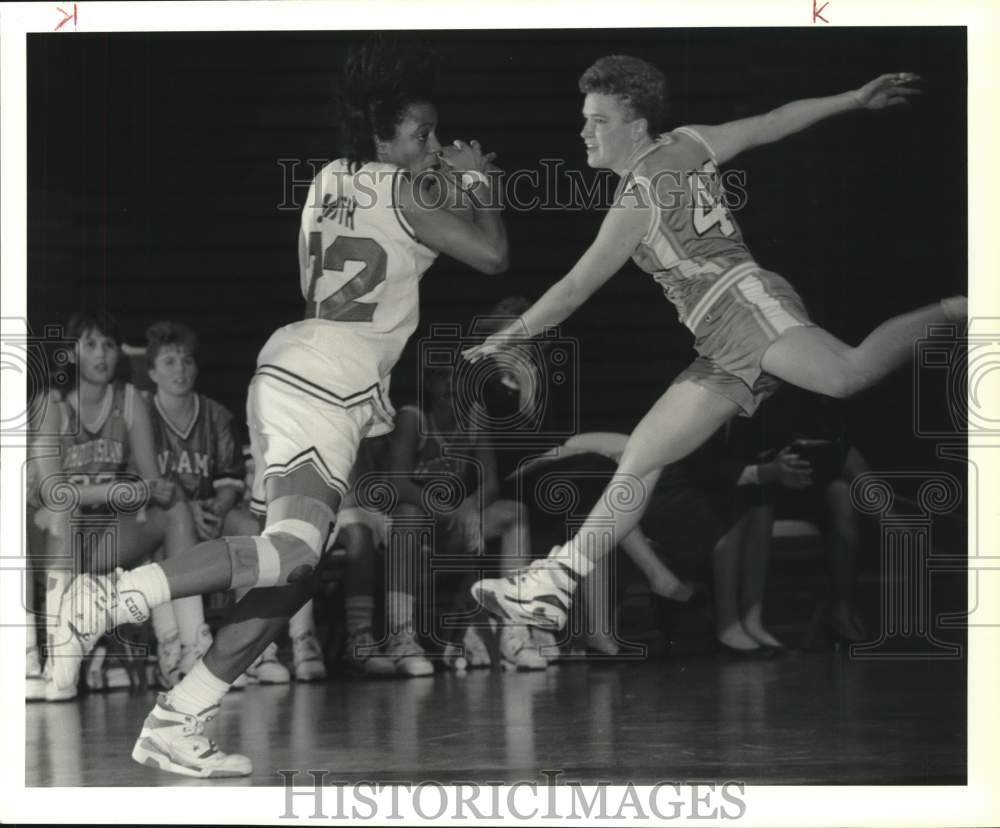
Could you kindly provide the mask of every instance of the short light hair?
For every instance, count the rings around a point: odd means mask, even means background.
[[[612,55],[600,58],[584,72],[579,81],[579,91],[584,94],[592,93],[612,95],[621,99],[628,111],[631,119],[646,118],[650,135],[657,135],[665,130],[667,83],[665,76],[658,68],[641,59],[623,55]]]

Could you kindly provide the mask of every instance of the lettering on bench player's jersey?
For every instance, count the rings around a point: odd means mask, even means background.
[[[77,395],[71,393],[63,404],[63,427],[61,466],[71,481],[81,485],[111,482],[119,473],[124,472],[130,459],[129,430],[132,420],[135,392],[131,384],[113,383],[106,388],[105,395],[96,413],[96,420],[85,424],[79,416]]]
[[[159,453],[157,458],[160,474],[165,477],[169,474],[178,474],[195,475],[206,478],[210,476],[210,457],[205,453],[183,449],[177,454],[172,464],[172,451],[168,449]]]

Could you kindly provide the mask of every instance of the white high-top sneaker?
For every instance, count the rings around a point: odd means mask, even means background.
[[[534,626],[555,631],[561,629],[566,623],[568,610],[572,600],[572,593],[556,584],[551,575],[552,568],[560,565],[543,558],[533,562],[530,567],[517,570],[507,577],[479,580],[471,588],[472,596],[485,609],[502,620],[525,626]]]
[[[545,670],[548,662],[539,653],[537,645],[533,644],[529,627],[507,623],[501,626],[499,641],[503,667],[507,669],[528,670]]]
[[[433,675],[434,670],[433,664],[427,658],[424,650],[417,641],[413,630],[409,627],[404,627],[391,634],[383,649],[383,653],[390,658],[394,666],[394,670],[396,674],[414,677]]]
[[[256,683],[267,684],[285,684],[290,682],[290,674],[287,668],[277,659],[277,646],[273,641],[251,665],[245,672],[251,680],[256,679]]]
[[[49,643],[50,674],[58,689],[65,690],[76,686],[82,659],[92,651],[103,634],[123,623],[142,623],[149,619],[149,608],[144,596],[135,589],[120,593],[116,586],[122,570],[118,570],[112,575],[83,574],[75,578],[63,595],[60,603],[58,623]]]
[[[239,754],[228,754],[220,750],[212,740],[204,735],[205,725],[219,713],[219,704],[195,714],[186,714],[172,707],[166,694],[160,694],[156,705],[146,719],[132,752],[132,759],[141,764],[182,775],[203,778],[240,777],[249,775],[253,769],[249,758]]]
[[[296,681],[303,682],[321,681],[326,679],[327,675],[322,649],[313,630],[307,630],[300,635],[292,638],[293,661],[294,671]]]

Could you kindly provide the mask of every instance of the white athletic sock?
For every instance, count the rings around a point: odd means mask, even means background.
[[[166,575],[158,564],[152,563],[123,573],[118,582],[117,588],[119,593],[130,591],[138,592],[145,600],[148,605],[145,609],[147,613],[153,608],[170,600],[170,590]]]
[[[180,599],[175,599],[170,602],[177,620],[177,626],[182,646],[193,647],[200,641],[200,633],[205,624],[203,599],[201,594]]]
[[[578,581],[587,577],[594,568],[594,561],[581,550],[581,536],[579,534],[562,547],[554,547],[550,553],[549,560],[555,562],[558,566],[550,569],[550,574],[557,585],[571,592],[575,589]]]
[[[172,707],[184,713],[198,715],[205,710],[218,704],[230,688],[230,684],[216,677],[204,664],[203,660],[199,660],[181,682],[168,693],[167,699]]]
[[[345,609],[347,633],[349,637],[356,635],[361,631],[372,626],[372,619],[374,607],[374,600],[369,596],[348,596],[345,601]]]
[[[309,632],[315,632],[315,626],[313,612],[313,602],[311,598],[300,610],[295,613],[289,621],[289,635],[293,640]],[[352,597],[346,598],[348,622],[347,627],[350,634],[350,608]]]
[[[388,623],[389,631],[394,632],[412,624],[413,618],[414,597],[410,594],[396,591],[387,592]]]

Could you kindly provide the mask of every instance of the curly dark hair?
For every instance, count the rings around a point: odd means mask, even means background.
[[[403,120],[406,110],[412,103],[433,102],[437,77],[437,56],[426,48],[387,37],[376,37],[351,51],[345,63],[343,75],[336,97],[343,155],[347,160],[352,171],[363,164],[376,159],[375,137],[385,140],[393,139],[398,124]]]
[[[584,72],[579,81],[579,89],[582,94],[594,93],[618,96],[627,107],[632,118],[643,118],[647,120],[649,135],[654,136],[664,132],[667,107],[667,80],[660,70],[646,61],[631,56],[613,55],[600,58]]]

